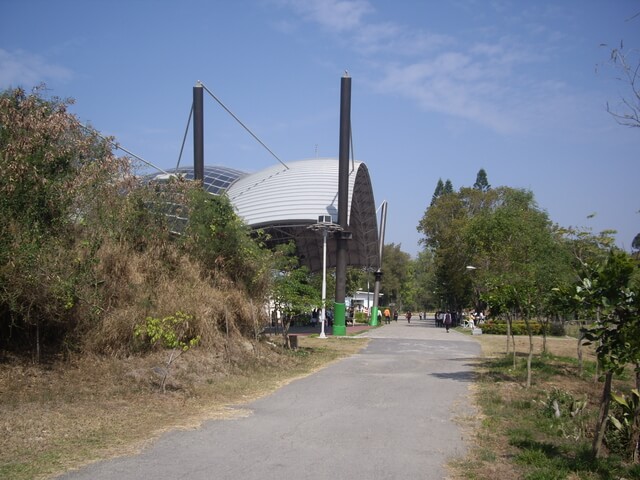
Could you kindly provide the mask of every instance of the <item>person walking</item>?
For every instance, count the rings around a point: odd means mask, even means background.
[[[390,324],[390,318],[391,314],[389,309],[387,308],[385,308],[384,312],[385,322],[386,324]]]
[[[449,333],[449,331],[452,321],[451,313],[447,311],[444,315],[444,325],[446,329],[446,332]]]
[[[408,322],[409,324],[411,319],[412,314],[411,311],[407,311],[405,315]]]
[[[396,323],[398,320],[398,311],[396,310],[394,310],[393,315],[393,319]]]

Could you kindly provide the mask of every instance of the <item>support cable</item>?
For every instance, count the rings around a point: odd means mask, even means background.
[[[187,124],[183,138],[182,144],[180,150],[179,156],[176,167],[176,171],[179,168],[183,151],[188,133],[191,120],[193,113],[193,101],[192,103],[188,119]]]
[[[351,161],[352,169],[350,173],[352,173],[355,169],[355,155],[353,145],[352,125],[350,123],[349,133]]]
[[[129,155],[139,160],[145,164],[165,174],[169,175],[170,173],[161,168],[146,160],[121,146],[117,143],[104,136],[94,129],[86,126],[79,121],[75,120],[79,125],[90,133],[92,133],[96,135],[110,144],[115,148],[123,151]]]
[[[211,92],[205,85],[200,82],[205,91],[229,114],[258,142],[280,163],[287,169],[289,169],[289,167],[251,131],[228,107]]]

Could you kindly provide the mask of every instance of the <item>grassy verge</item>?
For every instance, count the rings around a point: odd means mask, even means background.
[[[258,348],[248,343],[243,344],[246,351],[254,349],[250,354],[225,356],[194,350],[182,356],[174,367],[170,389],[166,394],[159,394],[157,370],[164,363],[165,353],[139,358],[119,359],[81,358],[68,362],[37,366],[13,362],[0,364],[0,479],[21,480],[48,477],[99,459],[128,454],[138,451],[150,440],[172,428],[195,428],[205,420],[242,415],[244,411],[228,406],[244,403],[269,393],[294,379],[308,374],[339,358],[353,354],[366,345],[366,340],[333,338],[323,339],[300,337],[300,349],[292,353],[265,343]],[[228,358],[243,358],[242,363]]]
[[[517,343],[516,368],[510,355],[506,358],[506,336],[478,336],[483,349],[483,356],[477,367],[476,399],[480,415],[474,419],[475,438],[466,458],[457,461],[452,465],[455,478],[480,480],[502,478],[538,480],[568,479],[572,480],[629,479],[640,479],[640,468],[626,463],[614,451],[597,461],[591,458],[590,449],[602,384],[594,381],[595,367],[593,352],[586,352],[584,373],[579,374],[576,358],[576,340],[572,338],[551,338],[547,345],[547,353],[541,353],[542,339],[536,338],[532,388],[526,389],[526,353],[528,349],[528,338],[520,338]],[[616,379],[614,391],[630,387],[629,375]],[[560,418],[555,415],[556,409],[560,411]]]

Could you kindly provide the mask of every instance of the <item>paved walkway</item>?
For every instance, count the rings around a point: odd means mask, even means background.
[[[314,334],[319,335],[321,331],[321,327],[308,325],[298,326],[297,325],[289,328],[288,334],[307,335],[312,335]],[[347,324],[346,327],[346,331],[349,336],[362,333],[373,328],[367,324],[356,323],[355,325]],[[276,328],[270,327],[264,330],[264,333],[271,334],[277,334],[281,335],[282,331],[280,327]],[[333,330],[331,326],[325,326],[325,335],[329,336],[333,334]]]
[[[468,336],[435,328],[432,322],[415,320],[409,324],[401,317],[398,322],[362,333],[373,340],[362,352],[334,364],[310,376],[293,382],[264,398],[238,407],[250,411],[247,416],[230,420],[209,421],[197,430],[172,432],[165,435],[139,455],[102,462],[61,477],[67,479],[232,479],[264,480],[301,479],[446,479],[443,465],[450,457],[464,454],[463,434],[453,418],[465,403],[473,376],[472,365],[480,350],[478,343]]]

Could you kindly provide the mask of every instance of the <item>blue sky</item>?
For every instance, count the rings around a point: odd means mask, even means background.
[[[619,126],[606,111],[607,101],[614,107],[631,93],[608,62],[610,49],[624,41],[624,50],[638,59],[640,24],[640,1],[556,1],[462,0],[442,1],[322,0],[152,1],[0,0],[0,87],[31,87],[45,81],[51,95],[76,99],[72,112],[105,134],[114,135],[123,146],[164,169],[176,166],[190,108],[193,86],[200,79],[284,161],[338,156],[340,78],[347,69],[352,79],[352,123],[355,158],[368,164],[377,202],[389,201],[386,242],[399,244],[414,256],[419,249],[416,227],[428,205],[438,179],[451,179],[455,188],[472,185],[480,168],[486,169],[490,185],[532,189],[540,207],[559,225],[618,230],[618,244],[628,249],[640,227],[639,162],[640,129]],[[252,172],[272,165],[276,161],[205,94],[205,162]],[[182,163],[193,162],[190,130]]]

